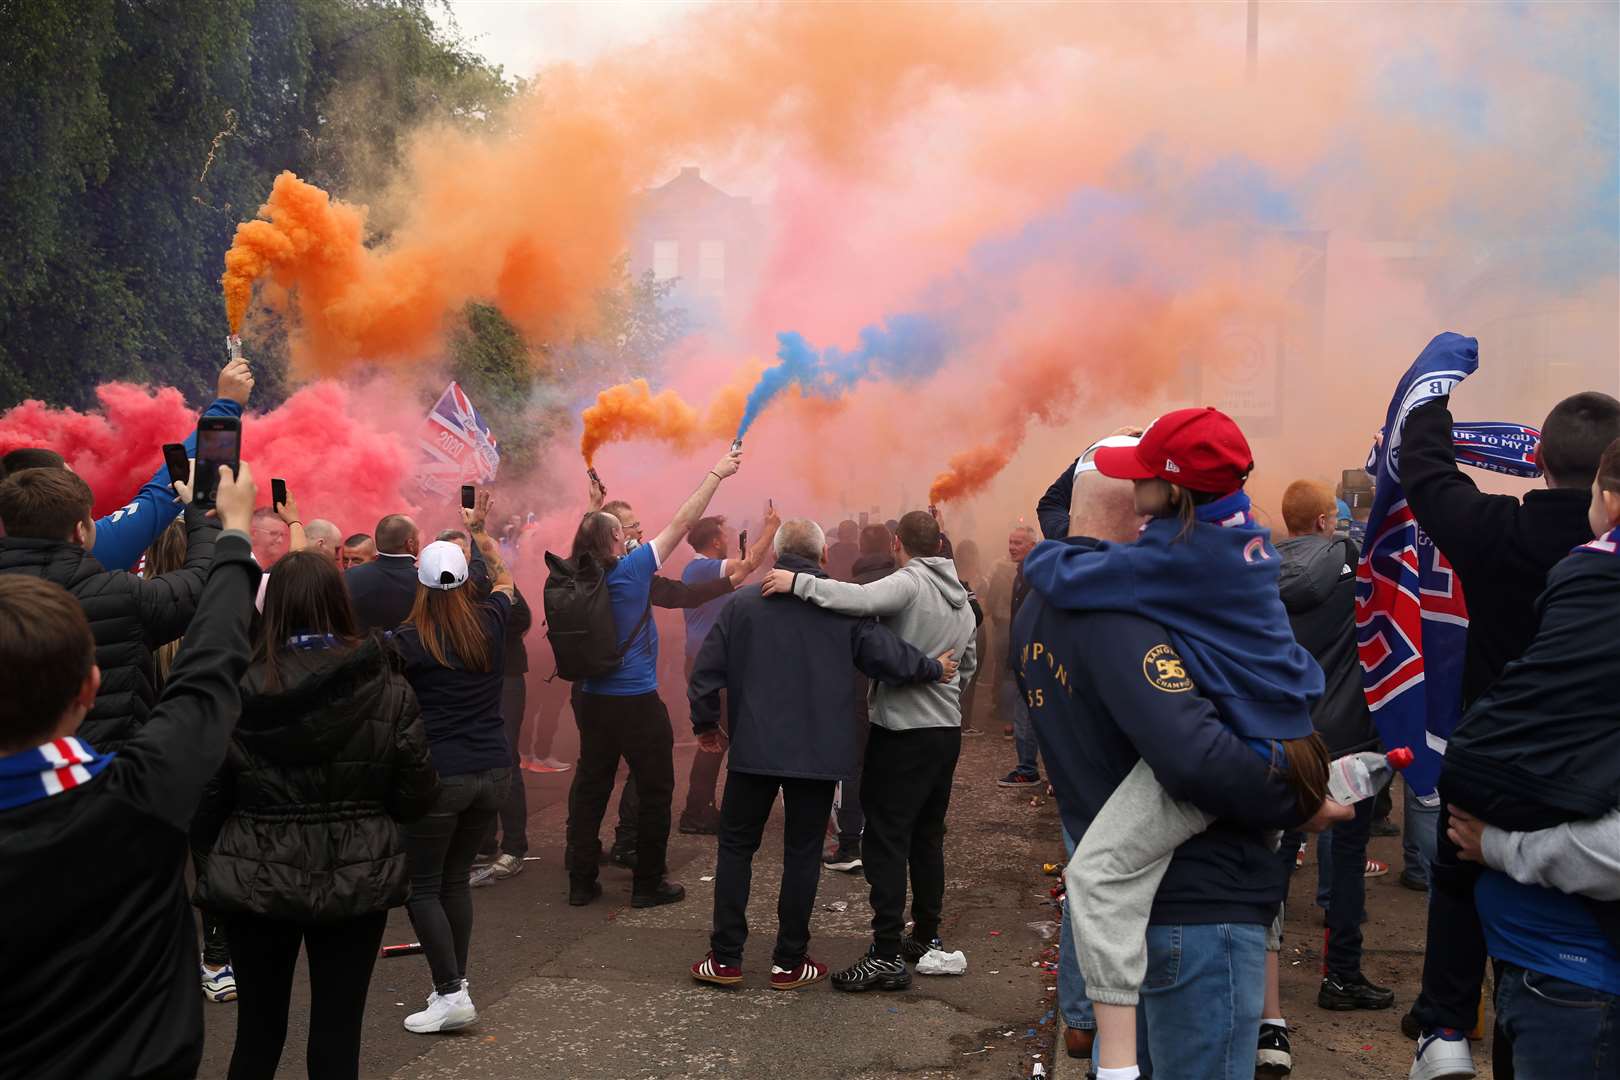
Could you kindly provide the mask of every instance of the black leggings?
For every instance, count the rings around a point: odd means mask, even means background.
[[[229,1080],[272,1080],[277,1071],[285,1040],[293,979],[301,943],[307,953],[311,995],[306,1066],[310,1080],[357,1080],[362,1027],[368,987],[386,925],[387,911],[379,911],[343,921],[324,924],[302,924],[243,914],[225,915],[223,921],[238,985],[236,1041],[228,1073]]]

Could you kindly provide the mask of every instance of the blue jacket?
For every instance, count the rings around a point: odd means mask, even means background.
[[[1112,793],[1139,759],[1148,762],[1160,784],[1175,798],[1192,803],[1220,820],[1176,850],[1154,901],[1150,921],[1155,924],[1270,923],[1287,885],[1267,842],[1266,830],[1290,828],[1299,823],[1294,792],[1225,724],[1202,689],[1165,678],[1180,661],[1163,626],[1134,613],[1066,611],[1036,589],[1014,619],[1011,635],[1019,654],[1015,672],[1026,695],[1032,721],[1065,828],[1078,841]],[[1099,541],[1078,538],[1060,542],[1075,554],[1097,550]]]
[[[104,567],[111,570],[129,570],[137,564],[144,553],[180,514],[183,508],[170,485],[166,463],[158,469],[128,504],[96,521],[96,542],[90,554]],[[243,407],[228,399],[215,399],[201,415],[241,417]],[[189,457],[196,457],[196,434],[194,430],[183,440]]]
[[[1277,587],[1282,561],[1270,542],[1269,531],[1253,523],[1247,495],[1240,491],[1198,508],[1198,521],[1186,541],[1177,539],[1181,523],[1167,518],[1151,521],[1137,542],[1126,545],[1096,542],[1094,546],[1048,541],[1037,546],[1024,560],[1023,576],[1051,605],[1072,611],[1108,611],[1138,614],[1163,626],[1185,667],[1184,675],[1165,668],[1165,680],[1189,681],[1216,704],[1225,720],[1238,734],[1250,739],[1293,739],[1312,735],[1310,708],[1324,691],[1322,668],[1295,640]]]

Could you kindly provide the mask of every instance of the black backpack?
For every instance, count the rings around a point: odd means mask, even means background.
[[[651,615],[651,603],[621,647],[618,641],[604,568],[588,553],[575,560],[565,559],[548,551],[545,556],[549,574],[544,587],[543,602],[547,631],[557,666],[557,675],[571,682],[609,675],[620,667],[629,648],[647,628]]]

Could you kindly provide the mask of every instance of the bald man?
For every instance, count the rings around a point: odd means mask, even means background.
[[[306,548],[319,552],[335,563],[337,562],[343,541],[342,533],[334,523],[325,519],[313,519],[303,527],[307,541]]]

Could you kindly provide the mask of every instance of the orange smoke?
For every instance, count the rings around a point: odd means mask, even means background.
[[[691,447],[699,433],[699,416],[696,410],[682,399],[673,389],[665,389],[654,396],[646,379],[636,379],[601,391],[595,403],[585,409],[582,415],[584,430],[581,441],[581,451],[588,467],[593,465],[596,452],[603,444],[640,437],[662,441],[683,449]]]
[[[1000,20],[988,9],[949,6],[719,5],[699,12],[658,41],[581,66],[562,65],[543,71],[497,123],[479,132],[447,124],[430,125],[412,135],[401,173],[374,194],[387,222],[387,240],[369,249],[363,245],[365,210],[339,202],[287,173],[278,179],[259,219],[239,228],[224,280],[228,318],[234,332],[248,311],[253,283],[268,275],[287,292],[266,299],[293,309],[292,356],[301,373],[333,374],[359,361],[411,360],[430,356],[442,342],[446,322],[470,300],[491,301],[530,338],[550,341],[590,330],[598,291],[609,284],[627,244],[636,193],[687,157],[729,152],[752,137],[803,150],[814,159],[853,169],[887,128],[939,94],[1011,78],[1041,35],[1031,20]]]
[[[1229,326],[1277,317],[1276,303],[1257,301],[1232,284],[1216,283],[1173,297],[1142,288],[1093,288],[1083,296],[1073,297],[1060,320],[1043,324],[1039,331],[1010,330],[1021,337],[999,366],[997,381],[987,384],[984,405],[964,427],[990,428],[992,437],[952,456],[930,486],[930,502],[944,503],[976,495],[988,488],[1022,446],[1032,422],[1054,426],[1068,421],[1079,406],[1090,403],[1140,405],[1167,389],[1171,396],[1196,393],[1196,387],[1174,385],[1190,359],[1214,360]],[[1040,294],[1026,296],[1024,303],[1048,314],[1060,309]]]
[[[231,249],[226,254],[222,282],[228,322],[233,333],[239,333],[250,302],[254,284],[267,274],[286,287],[298,285],[311,313],[324,313],[331,300],[364,274],[366,253],[361,243],[364,211],[331,202],[327,193],[284,170],[277,178],[268,201],[259,209],[257,219],[238,225]]]

